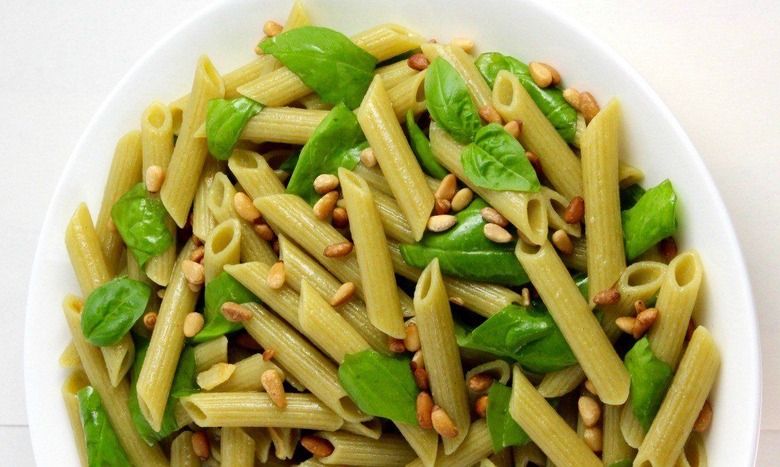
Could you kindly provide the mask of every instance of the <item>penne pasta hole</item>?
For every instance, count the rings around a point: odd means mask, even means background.
[[[537,245],[533,245],[526,242],[521,239],[517,243],[516,254],[522,254],[532,256],[539,254],[541,250],[541,246]]]
[[[79,314],[83,311],[84,301],[80,298],[73,296],[68,295],[65,299],[65,306],[71,309],[75,312]]]
[[[528,223],[530,228],[530,231],[534,233],[536,238],[530,238],[531,241],[537,241],[546,238],[547,224],[546,210],[541,200],[537,198],[530,199],[526,206]]]
[[[679,287],[683,287],[694,281],[699,270],[697,258],[694,253],[687,253],[677,257],[670,266],[674,268],[674,279]]]
[[[346,413],[358,415],[356,414],[363,414],[355,402],[348,396],[345,396],[339,399],[339,403],[342,408]]]
[[[630,287],[638,287],[659,281],[665,270],[664,264],[652,262],[642,262],[629,266],[630,272],[629,270],[626,276],[626,284]]]
[[[211,61],[207,57],[203,56],[201,60],[206,79],[209,80],[211,85],[219,89],[224,93],[224,85],[221,77]]]
[[[195,404],[191,402],[181,399],[181,403],[184,408],[189,415],[196,424],[201,425],[205,424],[207,417],[205,413]],[[143,409],[143,402],[142,407]]]
[[[431,269],[427,269],[423,273],[418,280],[417,285],[415,289],[415,299],[425,300],[430,290],[432,282],[432,278]]]
[[[238,150],[238,151],[234,151],[231,157],[237,166],[247,169],[257,169],[258,165],[257,161],[250,151]]]
[[[508,107],[512,106],[514,99],[514,86],[511,79],[507,78],[509,77],[502,72],[500,72],[495,82],[494,89],[494,99],[496,100],[497,104]]]
[[[171,112],[167,110],[166,106],[160,102],[153,102],[148,109],[144,116],[146,121],[153,127],[158,129],[163,127],[168,121],[170,124],[171,116]]]
[[[425,103],[426,98],[425,97],[424,78],[422,78],[417,81],[417,88],[415,96],[415,99],[418,104],[422,104]]]
[[[396,24],[388,24],[384,26],[386,26],[387,30],[402,36],[409,38],[415,38],[419,36],[407,28]]]
[[[236,228],[235,222],[229,221],[217,227],[219,230],[212,233],[207,243],[208,253],[216,255],[224,251],[227,247],[235,242],[238,242],[240,237],[240,230]]]
[[[232,197],[229,192],[231,187],[229,181],[226,177],[224,177],[218,175],[213,181],[209,194],[209,206],[212,210],[225,207],[227,205],[232,207]]]

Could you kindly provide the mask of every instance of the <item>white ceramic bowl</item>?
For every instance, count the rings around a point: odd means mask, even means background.
[[[553,9],[531,0],[483,0],[478,3],[464,0],[381,0],[307,0],[314,22],[351,34],[381,22],[397,22],[412,27],[427,36],[446,41],[454,37],[474,37],[480,51],[502,51],[526,61],[543,60],[556,66],[567,85],[590,90],[602,104],[615,95],[620,98],[624,116],[620,156],[645,171],[647,187],[670,177],[680,197],[678,242],[682,248],[698,248],[705,266],[705,284],[696,312],[696,320],[711,329],[724,359],[712,399],[715,413],[713,427],[706,437],[711,466],[746,466],[754,463],[758,432],[760,405],[760,360],[756,318],[748,278],[737,241],[725,208],[697,152],[672,115],[645,81],[625,62],[596,37]],[[285,19],[293,0],[228,0],[214,3],[171,32],[131,69],[98,110],[69,160],[46,217],[33,268],[28,301],[25,347],[25,373],[28,417],[36,460],[39,465],[79,465],[59,387],[67,374],[57,366],[58,355],[70,339],[60,304],[65,294],[79,292],[62,240],[67,222],[79,202],[86,201],[93,215],[97,213],[114,146],[121,134],[138,127],[141,113],[152,99],[172,100],[187,92],[197,56],[208,54],[220,70],[228,71],[252,59],[259,26],[266,18]]]

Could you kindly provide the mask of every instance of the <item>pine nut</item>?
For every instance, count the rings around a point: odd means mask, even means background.
[[[205,246],[201,245],[191,251],[188,257],[190,261],[197,262],[195,263],[200,263],[204,256],[205,252]]]
[[[430,64],[429,59],[422,53],[418,53],[411,56],[407,59],[407,63],[409,67],[415,70],[421,71],[427,69]]]
[[[203,316],[199,313],[195,312],[191,312],[186,315],[183,325],[183,332],[186,337],[192,337],[196,335],[203,328],[204,324],[204,320]]]
[[[255,231],[259,237],[268,242],[272,241],[277,237],[269,225],[265,224],[257,224],[253,226]]]
[[[195,235],[192,235],[191,238],[192,241],[196,248],[197,247],[204,245],[204,242],[199,238]],[[192,214],[191,214],[188,220],[188,224],[187,224],[190,228],[192,225]],[[186,229],[186,224],[185,227]]]
[[[647,309],[645,303],[641,300],[637,300],[634,304],[634,309],[636,314],[638,314]]]
[[[419,333],[416,323],[410,323],[406,325],[406,334],[403,342],[406,349],[411,352],[417,352],[420,348],[421,345]]]
[[[496,224],[502,227],[506,227],[509,223],[507,219],[502,215],[498,211],[491,207],[484,207],[480,212],[481,216],[486,222]]]
[[[265,350],[264,349],[262,356],[263,361],[267,362],[268,361],[269,361],[274,357],[276,352],[274,348],[269,348]]]
[[[643,335],[650,329],[656,320],[659,312],[657,308],[650,308],[643,311],[637,315],[634,326],[632,330],[632,334],[635,339],[639,339]]]
[[[214,388],[228,380],[235,370],[235,365],[223,362],[220,362],[215,364],[208,369],[198,374],[196,378],[196,381],[199,387],[205,390],[210,390]]]
[[[276,369],[268,369],[261,376],[261,383],[266,392],[277,407],[282,408],[286,407],[286,396],[281,375]]]
[[[199,263],[189,260],[184,260],[181,265],[181,270],[185,277],[190,283],[195,285],[199,285],[203,284],[205,280],[204,269],[203,265]]]
[[[529,71],[532,78],[535,84],[541,88],[545,88],[551,85],[553,80],[553,76],[549,68],[545,66],[539,62],[529,62]]]
[[[363,165],[369,168],[373,167],[377,165],[377,160],[374,153],[373,148],[369,147],[362,150],[360,154],[360,160]]]
[[[146,182],[146,187],[148,191],[152,193],[156,193],[160,190],[165,179],[165,171],[161,166],[153,165],[148,167],[145,178]]]
[[[489,105],[485,105],[480,108],[478,112],[480,117],[488,124],[493,123],[503,124],[502,118],[498,112],[493,106]]]
[[[578,407],[579,413],[586,427],[592,427],[597,424],[601,416],[601,409],[598,403],[590,397],[583,396],[578,399]]]
[[[446,199],[442,199],[436,198],[434,207],[436,214],[440,215],[449,213],[452,207],[452,203]]]
[[[331,306],[335,307],[343,304],[350,300],[356,291],[356,286],[351,282],[346,282],[341,285],[330,299],[329,302]]]
[[[267,281],[268,284],[271,289],[277,290],[281,288],[284,284],[286,279],[286,273],[284,263],[283,261],[277,261],[269,270]]]
[[[474,41],[470,39],[466,38],[454,38],[450,43],[451,46],[457,47],[463,49],[466,53],[470,53],[473,49],[475,45]]]
[[[313,214],[320,220],[324,220],[331,215],[335,207],[339,197],[339,193],[335,190],[327,193],[318,200],[313,207]]]
[[[238,192],[234,197],[234,206],[238,215],[249,223],[254,223],[261,218],[261,213],[253,204],[249,196],[242,192]]]
[[[388,339],[388,350],[394,353],[403,353],[406,349],[404,345],[404,340],[390,337]]]
[[[466,305],[465,304],[465,302],[462,298],[458,297],[449,297],[449,302],[455,305],[462,306]]]
[[[615,323],[619,329],[625,333],[633,335],[633,330],[636,318],[630,317],[620,317],[615,320]]]
[[[552,238],[553,243],[559,251],[566,255],[571,255],[573,252],[573,245],[568,235],[564,230],[558,230],[553,233]]]
[[[488,374],[484,373],[478,373],[469,378],[468,382],[468,386],[471,391],[478,393],[485,391],[490,388],[494,381],[494,378]]]
[[[193,292],[198,293],[202,290],[203,284],[195,284],[188,282],[187,287]]]
[[[264,25],[263,30],[264,34],[269,37],[273,37],[279,34],[283,31],[283,26],[273,21],[269,20]]]
[[[541,63],[542,65],[550,71],[552,79],[551,84],[553,86],[557,86],[561,81],[561,77],[557,69],[546,63]]]
[[[476,399],[475,406],[475,411],[481,419],[486,417],[488,402],[488,395],[483,395]]]
[[[522,122],[519,120],[512,120],[504,125],[504,129],[512,136],[516,139],[518,139],[522,132]]]
[[[584,200],[582,197],[577,196],[572,199],[567,206],[564,211],[564,221],[571,225],[577,224],[581,222],[584,216],[585,205]]]
[[[259,56],[260,55],[264,55],[264,51],[258,46],[260,45],[256,45],[254,48],[254,50],[255,54]]]
[[[191,443],[193,451],[202,461],[206,461],[210,456],[210,443],[208,437],[204,431],[199,431],[193,433],[191,437]]]
[[[526,156],[531,164],[538,178],[542,178],[544,174],[541,162],[538,156],[534,153],[530,151],[526,151]]]
[[[444,214],[446,215],[435,215],[430,217],[427,223],[427,227],[429,231],[436,232],[442,232],[447,230],[454,226],[457,222],[457,218],[452,215]]]
[[[353,249],[353,245],[350,241],[342,242],[330,245],[324,249],[323,255],[330,258],[338,258],[343,257],[349,254]]]
[[[455,194],[457,189],[457,178],[452,174],[447,174],[441,181],[439,185],[434,193],[434,197],[438,199],[443,199],[451,201]]]
[[[434,405],[432,410],[431,419],[434,430],[443,437],[448,438],[453,438],[457,437],[459,432],[458,429],[444,409],[436,405]]]
[[[416,401],[416,405],[417,417],[420,427],[427,430],[433,428],[432,420],[431,419],[433,407],[433,402],[431,396],[428,392],[423,391],[418,394]]]
[[[157,321],[158,315],[156,312],[149,312],[144,315],[143,320],[144,326],[149,330],[153,330],[155,326]]]
[[[425,367],[423,354],[421,350],[417,350],[414,354],[411,361],[410,366],[412,370],[413,371],[417,369],[418,368],[423,368]]]
[[[580,94],[578,90],[574,88],[566,88],[563,92],[563,96],[567,103],[573,107],[574,109],[579,111],[580,103]]]
[[[588,92],[584,92],[580,94],[580,107],[579,109],[588,124],[596,115],[597,115],[600,109],[594,97]]]
[[[300,442],[302,446],[314,456],[317,457],[328,457],[333,453],[334,447],[331,442],[323,438],[312,435],[308,435],[301,438]]]
[[[161,299],[163,299],[164,298],[166,289],[164,288],[162,288],[157,291],[157,296]]]
[[[473,191],[469,188],[461,188],[455,195],[452,200],[451,206],[453,211],[458,212],[466,208],[470,204],[473,199]]]
[[[527,287],[523,287],[521,291],[522,305],[527,307],[532,305],[531,304],[530,291]]]
[[[237,335],[234,342],[239,346],[249,350],[253,350],[257,351],[262,350],[262,347],[256,342],[252,336],[245,332],[244,332]]]
[[[600,427],[588,427],[584,429],[583,435],[583,439],[590,449],[594,452],[601,452],[603,448],[603,438],[602,431]]]
[[[712,407],[709,401],[705,401],[705,402],[694,424],[693,429],[696,432],[702,433],[708,430],[712,423],[713,416],[713,412]]]
[[[678,253],[678,247],[673,237],[667,237],[659,242],[659,248],[663,257],[667,263],[676,257]]]
[[[414,370],[413,374],[416,384],[420,390],[425,391],[429,390],[429,379],[427,369],[423,368],[418,367],[418,368]]]
[[[487,223],[483,228],[483,232],[486,238],[493,242],[498,243],[507,243],[512,241],[513,239],[512,235],[505,229],[499,225],[491,223]]]
[[[252,318],[252,314],[249,309],[238,304],[233,302],[225,302],[221,307],[221,313],[228,321],[233,322],[242,322],[250,320]]]
[[[597,390],[595,386],[592,382],[591,380],[587,379],[584,384],[586,390],[595,396],[599,396]]]
[[[333,227],[338,228],[344,228],[348,227],[349,223],[348,215],[347,210],[341,207],[337,207],[333,210],[331,223]]]
[[[336,189],[339,185],[339,180],[337,176],[330,174],[320,174],[315,178],[313,182],[313,186],[316,192],[321,195],[324,195]]]
[[[603,306],[616,304],[620,299],[620,294],[616,288],[612,287],[613,288],[606,289],[598,293],[594,296],[593,301],[596,305]]]

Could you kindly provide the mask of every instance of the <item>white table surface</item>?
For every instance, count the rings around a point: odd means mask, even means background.
[[[780,337],[780,293],[777,261],[780,242],[780,184],[776,180],[780,170],[780,87],[775,83],[780,71],[780,2],[769,0],[742,2],[719,0],[628,2],[621,0],[548,0],[595,32],[640,71],[674,113],[702,155],[726,203],[741,242],[753,284],[762,334],[764,393],[762,429],[758,465],[774,465],[780,457]],[[4,8],[0,20],[0,131],[2,146],[0,181],[0,276],[3,324],[0,328],[0,372],[6,379],[0,386],[0,459],[13,459],[16,466],[34,464],[24,404],[22,359],[24,310],[31,264],[45,212],[68,155],[100,103],[129,68],[172,27],[183,21],[209,0],[121,1],[76,0],[69,2],[30,0]],[[258,38],[264,18],[258,11]]]

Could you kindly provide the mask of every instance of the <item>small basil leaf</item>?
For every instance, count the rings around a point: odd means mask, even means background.
[[[206,122],[206,134],[209,151],[215,158],[227,161],[247,122],[261,111],[264,106],[249,98],[243,96],[231,99],[213,99],[208,102]]]
[[[291,174],[293,173],[296,167],[300,157],[300,151],[296,151],[296,152],[289,156],[279,167],[279,169]]]
[[[407,113],[407,128],[409,135],[410,145],[420,164],[424,171],[433,177],[441,179],[450,173],[435,159],[430,148],[430,143],[428,139],[415,121],[411,109]]]
[[[509,404],[511,397],[512,389],[498,382],[494,382],[490,387],[488,394],[488,399],[486,415],[486,420],[490,434],[494,452],[498,452],[503,449],[510,446],[522,446],[529,442],[530,438],[511,416],[509,413]]]
[[[339,32],[321,27],[305,26],[288,31],[262,42],[259,46],[266,53],[272,55],[298,76],[307,86],[315,91],[324,101],[334,105],[343,102],[351,109],[358,108],[374,76],[373,72],[377,62],[376,58],[356,45],[348,38]]]
[[[343,104],[338,104],[329,113],[316,129],[312,136],[302,150],[294,171],[287,186],[286,192],[297,195],[312,205],[321,197],[313,188],[313,180],[321,174],[328,174],[337,175],[338,170],[341,166],[351,170],[360,162],[360,153],[368,144],[354,113]]]
[[[488,52],[480,55],[475,61],[475,65],[492,90],[497,76],[500,71],[506,70],[517,76],[530,76],[528,66],[513,57],[496,52]]]
[[[86,340],[91,344],[104,347],[113,345],[121,339],[141,316],[145,309],[151,293],[151,288],[146,284],[123,276],[116,278],[92,291],[87,298],[82,314],[81,326]]]
[[[244,303],[261,301],[227,272],[222,272],[219,276],[207,283],[205,289],[204,328],[192,338],[192,343],[201,343],[241,329],[243,324],[228,321],[221,313],[221,307],[225,302]]]
[[[620,206],[622,211],[628,210],[635,206],[636,204],[646,192],[640,185],[635,184],[620,190]]]
[[[428,67],[424,85],[427,106],[433,120],[457,141],[464,144],[471,142],[474,136],[481,126],[481,121],[468,89],[462,78],[451,64],[441,57],[436,57]]]
[[[357,353],[345,356],[344,361],[340,366],[338,372],[341,385],[361,410],[368,414],[417,426],[416,399],[419,392],[410,368],[410,358],[403,356],[390,356],[381,354],[373,350],[368,349]]]
[[[461,160],[466,176],[477,186],[494,190],[504,190],[534,192],[538,192],[540,187],[536,173],[527,157],[523,146],[499,124],[493,123],[480,129],[476,134],[474,141],[464,149],[461,155]]]
[[[173,242],[173,237],[164,222],[167,215],[167,212],[163,204],[159,199],[151,197],[147,191],[144,183],[138,183],[116,202],[112,208],[111,217],[122,239],[141,267],[152,257],[165,251],[168,246]]]
[[[659,409],[673,378],[673,371],[669,365],[656,357],[651,348],[648,340],[645,336],[635,344],[625,357],[625,365],[631,377],[631,405],[637,419],[646,431],[648,431]]]
[[[622,221],[626,255],[628,260],[632,260],[663,239],[673,235],[677,229],[677,223],[675,212],[677,197],[669,180],[666,180],[657,186],[647,191],[631,209],[622,212]]]
[[[132,466],[122,446],[116,433],[111,425],[98,393],[90,385],[78,391],[77,396],[79,403],[79,410],[86,443],[87,458],[89,467],[118,466]]]

